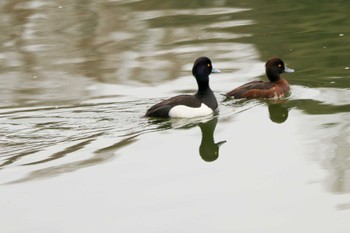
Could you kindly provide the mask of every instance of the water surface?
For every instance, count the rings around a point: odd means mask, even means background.
[[[193,1],[186,3],[179,1],[41,1],[18,0],[0,2],[0,193],[0,232],[139,232],[349,232],[350,203],[349,199],[350,181],[349,145],[350,141],[350,109],[349,16],[350,4],[346,1],[322,1],[317,3],[306,1]],[[204,55],[210,57],[215,67],[221,69],[223,73],[211,75],[211,85],[220,104],[220,111],[213,116],[191,120],[155,120],[142,117],[149,106],[165,98],[182,93],[196,92],[195,80],[191,75],[192,64],[196,58]],[[270,56],[279,56],[297,72],[284,75],[291,85],[291,97],[276,101],[254,100],[225,100],[224,94],[243,83],[254,80],[264,80],[264,63]]]

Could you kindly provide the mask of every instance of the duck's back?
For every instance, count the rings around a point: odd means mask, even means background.
[[[277,82],[275,83],[259,81],[253,81],[243,85],[231,91],[226,94],[227,97],[242,98],[272,98],[285,96],[284,95],[285,92],[289,91],[288,83],[284,84],[285,79],[284,82],[282,83]]]
[[[200,100],[192,95],[180,95],[165,100],[153,106],[146,112],[145,116],[150,117],[169,117],[169,113],[172,108],[176,106],[186,106],[194,108],[199,108],[202,104]]]

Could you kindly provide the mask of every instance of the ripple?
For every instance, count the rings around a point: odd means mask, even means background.
[[[252,25],[256,23],[252,20],[233,20],[231,21],[227,21],[215,23],[209,25],[209,28],[228,28],[241,26]]]
[[[231,8],[227,7],[229,8],[206,8],[196,9],[174,10],[175,9],[167,10],[153,10],[149,11],[137,12],[137,18],[140,20],[145,20],[154,19],[166,16],[174,16],[189,15],[196,16],[217,15],[224,15],[237,13],[250,10],[252,9],[236,8]]]
[[[111,138],[118,141],[124,137],[137,135],[141,130],[145,120],[141,118],[135,120],[135,114],[139,116],[140,106],[134,103],[130,102],[88,104],[72,106],[38,108],[2,109],[0,114],[1,118],[1,127],[0,131],[1,135],[5,135],[1,141],[1,168],[16,164],[16,166],[25,165],[33,165],[59,159],[63,157],[67,154],[71,154],[85,148],[91,143],[104,137]],[[45,157],[37,160],[37,156],[43,156]],[[93,150],[101,150],[101,147],[95,148]]]

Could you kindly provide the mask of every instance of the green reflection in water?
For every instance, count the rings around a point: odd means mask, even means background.
[[[264,60],[271,56],[280,56],[293,66],[297,71],[294,76],[289,78],[290,83],[312,87],[325,87],[348,88],[350,84],[349,56],[350,52],[350,31],[349,27],[350,21],[349,15],[350,7],[350,1],[287,1],[245,1],[244,4],[252,9],[251,11],[239,13],[241,17],[254,20],[255,24],[245,26],[235,29],[241,32],[253,33],[252,37],[237,40],[247,43],[252,43],[256,46]]]
[[[211,116],[207,117],[194,119],[165,119],[149,118],[149,123],[158,125],[158,129],[165,130],[174,129],[174,127],[177,129],[183,129],[187,130],[194,127],[198,126],[201,131],[201,140],[199,148],[199,154],[202,159],[207,162],[212,162],[218,159],[220,146],[226,142],[226,140],[215,142],[214,136],[215,134],[215,129],[217,125],[218,121],[218,116]]]
[[[213,118],[213,119],[209,121],[204,123],[200,123],[198,126],[200,127],[202,134],[202,138],[199,150],[200,155],[203,160],[209,162],[215,161],[219,156],[219,150],[220,146],[226,142],[226,141],[215,142],[214,138],[214,134],[215,130],[218,120],[217,118]]]

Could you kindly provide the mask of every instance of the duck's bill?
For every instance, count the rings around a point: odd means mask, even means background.
[[[291,73],[295,71],[296,70],[286,67],[285,66],[284,72],[289,73]]]
[[[218,73],[222,72],[218,69],[212,68],[212,71],[210,72],[214,73]]]

